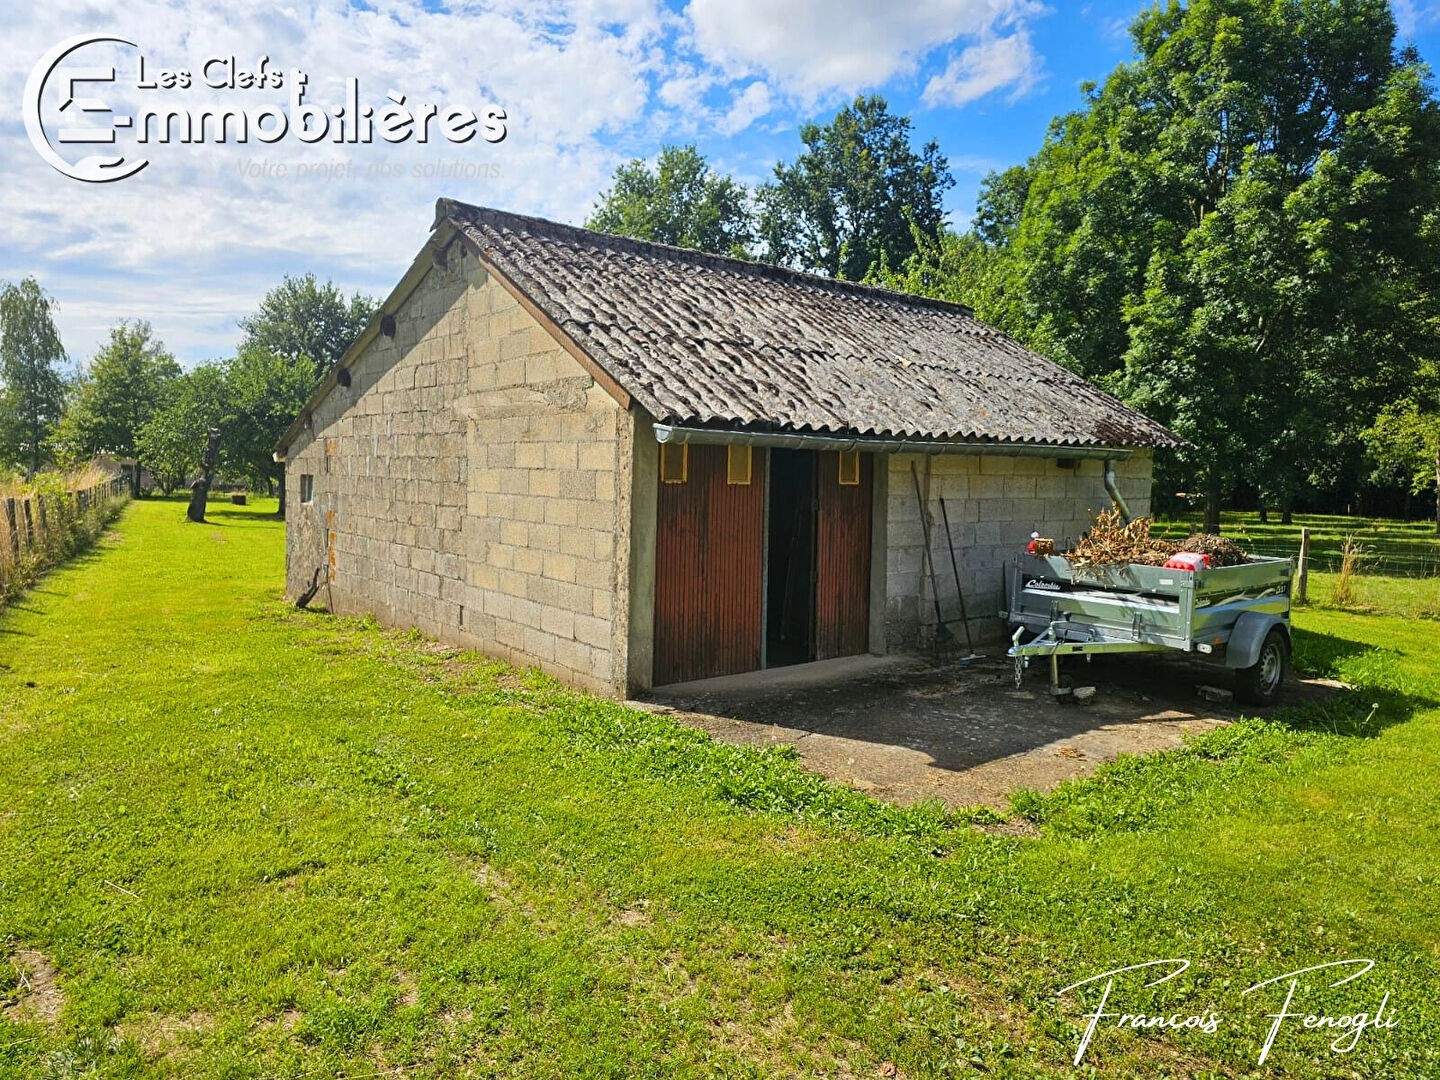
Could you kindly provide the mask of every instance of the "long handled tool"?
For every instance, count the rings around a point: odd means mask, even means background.
[[[935,646],[937,654],[941,648],[954,642],[954,636],[942,616],[938,594],[937,582],[931,555],[931,542],[929,520],[927,515],[925,501],[915,463],[911,461],[911,468],[924,542],[923,564],[927,569],[930,580],[933,606],[937,625],[936,629]]]
[[[959,601],[960,613],[969,655],[961,659],[963,663],[984,658],[975,652],[966,609],[966,605],[960,578],[951,529],[945,501],[941,498],[940,503],[949,553]]]

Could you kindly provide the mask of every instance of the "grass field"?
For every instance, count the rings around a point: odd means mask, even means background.
[[[186,526],[181,502],[135,502],[106,540],[0,615],[0,1076],[22,1077],[569,1077],[772,1076],[1437,1077],[1440,1055],[1440,625],[1411,617],[1310,610],[1298,615],[1298,662],[1362,688],[1323,705],[1219,729],[1171,755],[1120,761],[1093,779],[1018,802],[1040,837],[981,831],[974,815],[892,809],[799,772],[790,756],[718,745],[689,729],[365,622],[298,612],[280,602],[282,530],[262,499],[252,508],[212,508],[212,525]],[[1387,991],[1396,1027],[1362,1032],[1352,1053],[1331,1053],[1329,1035],[1288,1022],[1263,1068],[1256,1062],[1279,995],[1245,988],[1294,969],[1358,956],[1378,962],[1371,974],[1329,992],[1306,980],[1295,1005],[1338,1015],[1373,1009]],[[1108,1003],[1130,1012],[1219,1013],[1214,1033],[1098,1030],[1079,1070],[1070,1067],[1093,992],[1056,996],[1065,985],[1125,964],[1188,957],[1186,974],[1150,991],[1124,976]]]
[[[1311,568],[1326,572],[1337,571],[1347,537],[1363,549],[1361,573],[1394,577],[1440,577],[1440,543],[1433,520],[1405,521],[1332,515],[1294,515],[1291,525],[1281,524],[1278,513],[1263,525],[1254,512],[1224,512],[1221,521],[1223,533],[1236,539],[1247,551],[1258,554],[1293,557],[1299,552],[1301,528],[1309,528]],[[1164,537],[1183,538],[1198,528],[1199,514],[1157,520],[1153,533]]]

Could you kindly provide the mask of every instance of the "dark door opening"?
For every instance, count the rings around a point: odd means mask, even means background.
[[[815,659],[815,636],[814,632],[816,545],[816,454],[804,451],[776,449],[770,450],[769,525],[766,559],[766,667],[776,667],[802,663]]]

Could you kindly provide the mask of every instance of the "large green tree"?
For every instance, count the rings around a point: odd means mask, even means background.
[[[312,384],[319,381],[360,334],[378,308],[378,301],[357,292],[347,299],[332,282],[319,283],[313,273],[301,277],[285,276],[282,282],[266,294],[256,312],[239,320],[242,333],[241,352],[259,351],[293,359],[304,358],[312,364]]]
[[[247,475],[253,483],[271,488],[283,479],[283,467],[273,460],[274,449],[281,435],[302,409],[314,387],[313,368],[306,356],[289,356],[254,347],[242,347],[227,367],[225,383],[227,406],[221,447],[222,459],[228,469]],[[282,482],[280,513],[285,514],[284,489]]]
[[[1433,490],[1435,498],[1436,532],[1440,537],[1440,364],[1432,360],[1421,365],[1411,392],[1382,409],[1374,424],[1364,434],[1380,474],[1384,477],[1398,477],[1414,495]]]
[[[694,145],[680,147],[664,146],[654,168],[637,158],[616,169],[612,187],[601,194],[586,227],[594,230],[724,255],[747,256],[753,239],[753,225],[747,192],[742,185],[712,169]]]
[[[1395,49],[1395,21],[1386,0],[1193,0],[1147,10],[1131,26],[1138,57],[1086,91],[1085,107],[1054,122],[1041,150],[1028,163],[987,183],[972,234],[981,248],[951,292],[975,291],[978,312],[1165,422],[1192,443],[1169,464],[1173,482],[1203,496],[1207,527],[1217,528],[1220,503],[1242,481],[1285,509],[1309,485],[1335,483],[1376,412],[1410,383],[1418,358],[1436,353],[1434,310],[1440,240],[1440,124],[1426,69],[1412,52]]]
[[[63,408],[64,387],[57,365],[66,355],[53,319],[54,302],[31,276],[17,284],[5,283],[0,289],[0,464],[18,465],[33,475],[47,459],[47,442]]]
[[[109,341],[95,354],[81,378],[55,431],[54,440],[64,459],[76,463],[101,452],[128,458],[139,458],[137,436],[163,402],[167,384],[182,373],[178,363],[146,321],[122,321],[111,329]]]
[[[944,224],[943,192],[954,183],[946,160],[933,140],[917,151],[912,147],[910,118],[894,115],[881,96],[860,96],[825,125],[807,124],[799,131],[806,149],[792,164],[777,164],[774,181],[759,189],[759,235],[765,259],[850,280],[861,280],[880,262],[897,267],[916,251],[917,237],[937,238]]]
[[[162,492],[167,495],[186,484],[190,477],[197,472],[210,427],[229,427],[226,365],[206,362],[170,381],[163,389],[159,405],[139,430],[136,441],[137,454],[146,463]]]

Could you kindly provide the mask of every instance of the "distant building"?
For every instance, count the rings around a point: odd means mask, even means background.
[[[317,391],[277,448],[288,483],[287,590],[292,597],[321,581],[317,601],[547,671],[573,683],[617,695],[672,682],[851,654],[917,649],[934,637],[935,621],[915,476],[934,522],[930,543],[947,622],[956,602],[939,501],[944,498],[975,630],[996,631],[1002,562],[1037,530],[1051,537],[1077,536],[1108,499],[1101,475],[1108,459],[1134,512],[1148,511],[1153,448],[1177,445],[1170,432],[978,321],[964,307],[441,200],[431,238],[367,329]]]

